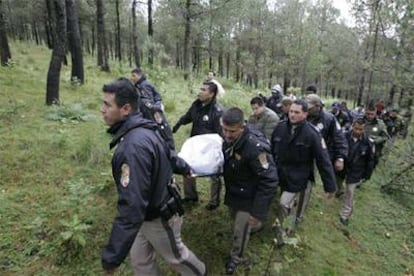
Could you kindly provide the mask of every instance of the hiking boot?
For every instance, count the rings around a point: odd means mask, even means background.
[[[230,258],[226,264],[225,267],[225,271],[226,275],[231,275],[235,272],[238,265],[234,260]]]
[[[281,227],[277,227],[276,232],[276,246],[279,248],[283,247],[285,244],[284,240],[286,237],[287,236],[285,230]]]
[[[341,223],[345,226],[348,226],[349,222],[350,221],[346,218],[341,217],[339,218]]]
[[[303,216],[301,217],[297,217],[295,220],[295,224],[296,226],[304,221],[304,217]]]

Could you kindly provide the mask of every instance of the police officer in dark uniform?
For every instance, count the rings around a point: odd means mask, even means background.
[[[135,275],[159,275],[159,269],[155,260],[156,253],[161,256],[179,273],[183,275],[204,275],[206,270],[205,266],[184,244],[181,239],[182,212],[177,195],[169,185],[173,172],[172,164],[177,165],[166,143],[158,133],[158,127],[154,122],[144,119],[137,111],[138,96],[132,83],[127,79],[122,78],[103,87],[103,102],[101,110],[105,123],[110,126],[108,132],[114,136],[110,144],[111,148],[117,146],[112,159],[112,170],[118,193],[118,208],[119,214],[114,220],[109,240],[102,253],[102,264],[105,271],[109,274],[113,273],[130,252],[133,270]],[[188,166],[181,166],[181,172],[189,175],[190,171]]]
[[[265,137],[262,133],[256,130],[248,128],[245,124],[243,113],[239,108],[231,108],[223,114],[222,121],[223,135],[225,140],[223,144],[223,151],[225,159],[223,168],[223,172],[226,190],[225,197],[225,203],[229,208],[230,214],[234,221],[233,244],[229,259],[226,265],[226,274],[233,274],[238,266],[243,260],[243,255],[249,239],[250,233],[261,229],[263,222],[266,218],[269,206],[276,190],[278,181],[277,172],[270,150],[270,146]]]
[[[333,164],[335,173],[337,177],[343,177],[344,162],[348,154],[348,144],[346,141],[344,133],[334,115],[324,111],[322,101],[318,95],[314,94],[308,94],[305,98],[308,104],[309,112],[307,120],[319,130],[326,143],[331,161]],[[308,204],[312,187],[315,180],[312,178],[309,186],[305,193],[305,200],[303,206],[305,209]],[[337,194],[339,195],[342,191],[344,187],[337,187]],[[303,213],[298,215],[299,222],[302,219]]]
[[[334,102],[332,105],[331,113],[334,115],[341,127],[344,132],[348,131],[350,129],[352,121],[352,118],[346,112],[342,110],[342,107],[340,103],[338,102]]]
[[[164,109],[161,98],[160,94],[151,83],[149,83],[144,73],[141,68],[136,68],[131,71],[131,79],[134,83],[137,88],[139,95],[139,109],[142,114],[144,118],[151,120],[157,123],[160,131],[160,133],[167,142],[171,149],[175,149],[175,144],[173,139],[173,135],[169,124],[164,113]]]
[[[289,119],[279,123],[273,133],[271,142],[273,155],[278,171],[282,193],[280,200],[280,207],[276,222],[277,230],[277,242],[278,246],[284,245],[285,229],[283,224],[286,217],[290,214],[296,199],[299,195],[303,196],[303,192],[307,187],[309,179],[314,175],[314,161],[315,161],[322,179],[325,191],[329,199],[335,190],[335,177],[325,141],[316,128],[306,121],[308,106],[307,102],[303,100],[295,100],[291,106],[289,112]],[[301,206],[296,207],[301,209]]]
[[[191,136],[214,133],[221,134],[220,119],[223,111],[221,106],[217,103],[216,98],[218,90],[217,85],[207,80],[200,89],[197,100],[194,101],[186,113],[178,121],[173,128],[173,133],[177,132],[181,125],[192,123]],[[211,191],[210,200],[206,207],[209,211],[215,209],[219,206],[220,200],[221,181],[219,176],[211,176]],[[198,202],[198,193],[196,189],[196,182],[195,178],[184,178],[184,201],[189,201]]]
[[[346,138],[349,145],[349,155],[346,162],[345,169],[345,184],[346,182],[345,194],[342,207],[340,214],[340,222],[345,225],[348,225],[348,221],[353,211],[353,202],[355,189],[365,181],[371,177],[374,169],[374,146],[372,142],[365,133],[365,121],[361,117],[353,122],[351,131],[346,133]]]

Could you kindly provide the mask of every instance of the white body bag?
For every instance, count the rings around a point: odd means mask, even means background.
[[[178,156],[185,160],[191,167],[193,172],[193,176],[209,176],[223,173],[222,172],[222,168],[224,163],[224,156],[222,152],[222,147],[223,139],[217,134],[205,134],[201,135],[198,135],[191,137],[185,141],[181,148],[181,150],[178,154]]]

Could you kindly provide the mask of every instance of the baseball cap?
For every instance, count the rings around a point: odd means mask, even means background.
[[[293,101],[290,97],[284,96],[281,101],[281,104],[284,105],[292,104],[293,102]]]
[[[321,98],[316,94],[308,94],[307,96],[306,94],[305,100],[308,104],[308,108],[311,108],[315,106],[323,106]]]
[[[333,108],[340,109],[341,108],[341,104],[338,102],[334,102],[332,105]]]

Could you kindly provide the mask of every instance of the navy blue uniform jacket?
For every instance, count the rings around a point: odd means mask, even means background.
[[[169,197],[167,186],[173,173],[173,169],[170,162],[168,147],[156,131],[157,127],[155,123],[145,119],[139,114],[129,116],[123,121],[111,127],[108,131],[113,137],[110,147],[117,146],[112,159],[112,171],[118,194],[118,214],[113,223],[110,238],[102,253],[102,264],[105,270],[118,267],[127,255],[143,222],[159,217],[159,208]]]
[[[221,134],[221,130],[220,119],[222,115],[223,111],[220,105],[214,100],[207,104],[203,106],[201,101],[197,99],[192,104],[188,111],[180,118],[176,125],[177,126],[193,123],[190,136],[213,133]]]
[[[277,188],[278,180],[277,171],[275,164],[271,155],[270,146],[263,134],[258,131],[250,130],[246,126],[244,131],[239,139],[233,143],[223,142],[223,149],[225,160],[223,171],[226,189],[225,198],[225,204],[235,210],[245,211],[250,213],[254,217],[262,221],[266,218],[269,206]]]
[[[366,135],[363,135],[361,139],[354,143],[352,136],[352,132],[346,133],[346,138],[349,144],[349,155],[345,164],[346,179],[346,183],[351,184],[357,183],[363,179],[368,180],[371,176],[374,169],[374,155],[373,144]]]
[[[325,140],[331,160],[334,161],[339,158],[346,159],[348,155],[348,145],[343,132],[340,125],[333,114],[325,112],[326,111],[322,110],[315,116],[308,116],[308,121],[318,129]]]
[[[321,135],[316,128],[312,126],[309,122],[304,121],[297,126],[293,135],[291,132],[292,127],[289,120],[279,122],[272,135],[272,150],[274,159],[278,170],[280,185],[283,191],[295,193],[305,189],[308,181],[313,176],[314,166],[314,159],[315,161],[323,182],[325,192],[334,192],[336,187],[333,167],[324,141]]]
[[[155,111],[162,111],[162,100],[160,94],[151,83],[148,82],[145,75],[140,78],[136,84],[136,87],[139,89],[140,93],[140,105],[143,105],[154,110]]]

